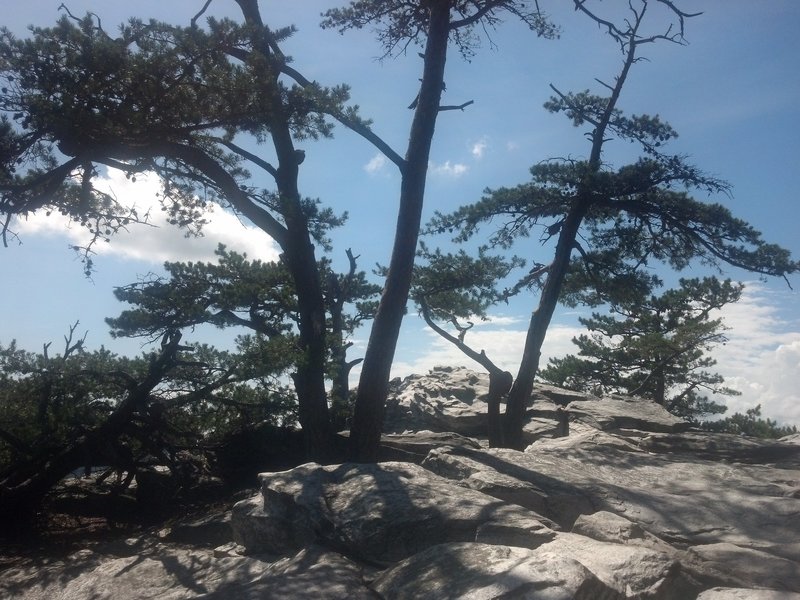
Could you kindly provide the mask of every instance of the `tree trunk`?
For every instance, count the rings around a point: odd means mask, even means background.
[[[489,389],[487,401],[488,409],[487,413],[488,423],[488,439],[490,447],[495,448],[504,446],[504,438],[500,410],[500,404],[501,400],[509,391],[513,384],[513,376],[507,371],[495,370],[489,372]]]
[[[293,377],[298,400],[299,420],[304,433],[309,459],[323,462],[329,454],[331,439],[331,431],[325,384],[326,357],[327,351],[325,323],[326,311],[318,267],[305,216],[302,212],[297,184],[297,164],[290,166],[285,174],[282,162],[278,175],[278,188],[281,195],[282,209],[288,233],[283,256],[294,282],[298,302],[299,322],[299,342],[302,353]],[[288,142],[293,158],[294,152],[289,138]]]
[[[303,211],[298,185],[298,163],[285,106],[277,81],[280,71],[278,63],[286,59],[276,53],[270,31],[263,24],[257,0],[236,0],[248,25],[255,27],[252,39],[254,52],[260,52],[267,60],[266,75],[274,80],[265,92],[271,96],[269,122],[269,128],[279,164],[275,178],[279,194],[280,212],[284,219],[287,234],[281,242],[282,254],[293,279],[298,302],[300,347],[302,354],[293,377],[298,400],[299,418],[304,434],[308,454],[311,459],[322,461],[328,457],[331,441],[331,431],[325,386],[326,346],[325,318],[326,312],[319,272],[306,216]]]
[[[553,262],[550,267],[540,298],[538,306],[532,314],[527,334],[522,358],[517,377],[509,393],[503,425],[504,443],[505,447],[523,449],[522,433],[525,420],[526,404],[531,395],[535,376],[538,370],[542,346],[550,323],[558,301],[564,279],[569,267],[571,255],[582,220],[588,208],[587,203],[579,200],[567,215],[562,225]]]
[[[449,32],[450,2],[432,2],[424,58],[424,68],[418,101],[411,129],[409,143],[402,172],[400,203],[393,249],[385,285],[371,331],[360,377],[351,433],[352,455],[358,461],[376,461],[378,451],[391,367],[409,292],[420,226],[430,149],[440,105]]]

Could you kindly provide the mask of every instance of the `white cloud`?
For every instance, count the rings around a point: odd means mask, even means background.
[[[479,160],[483,157],[485,152],[488,147],[488,143],[487,138],[483,137],[472,145],[471,149],[471,153],[475,159]]]
[[[186,237],[184,232],[168,223],[157,197],[161,187],[158,177],[153,173],[137,176],[136,182],[126,179],[123,172],[109,169],[108,175],[97,180],[94,184],[98,189],[111,194],[124,206],[136,207],[140,216],[149,212],[149,224],[131,224],[128,229],[113,236],[110,243],[99,242],[93,248],[98,255],[114,255],[129,259],[159,264],[165,261],[215,261],[214,251],[221,242],[231,249],[246,253],[251,258],[265,260],[276,260],[279,253],[277,246],[268,235],[256,227],[244,225],[236,216],[216,205],[211,205],[204,215],[209,222],[203,227],[203,235],[199,237]],[[40,212],[14,224],[20,235],[62,236],[67,238],[70,244],[80,245],[88,243],[90,232],[56,212],[48,216]]]
[[[466,173],[469,169],[468,166],[461,163],[453,163],[449,160],[442,164],[429,163],[429,169],[432,174],[443,176],[455,179],[460,177]]]
[[[781,315],[780,304],[797,302],[796,293],[771,291],[762,284],[755,282],[749,282],[740,301],[723,308],[720,313],[729,329],[728,335],[729,341],[712,352],[717,361],[716,371],[725,377],[726,385],[742,392],[741,396],[720,398],[729,408],[728,413],[741,412],[758,404],[762,406],[762,415],[784,423],[800,425],[800,323],[787,321]]]
[[[368,163],[363,167],[366,172],[373,174],[383,171],[388,161],[386,157],[382,154],[377,154],[372,157]]]
[[[506,147],[507,151],[512,152],[516,151],[520,147],[519,143],[518,143],[514,141],[509,141],[506,143]]]

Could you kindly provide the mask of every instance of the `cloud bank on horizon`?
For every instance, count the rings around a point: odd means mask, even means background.
[[[107,174],[94,182],[97,189],[113,196],[125,207],[135,207],[140,215],[148,214],[148,224],[132,224],[115,235],[111,243],[98,242],[92,249],[98,254],[115,255],[127,259],[160,265],[166,261],[216,262],[215,251],[220,243],[234,247],[240,252],[245,252],[249,258],[270,261],[277,260],[279,252],[273,240],[261,230],[240,220],[237,216],[215,204],[210,204],[205,215],[207,221],[199,236],[177,234],[175,226],[168,223],[166,213],[162,211],[158,196],[162,186],[159,178],[153,172],[138,176],[135,183],[125,177],[124,171],[109,168]],[[47,216],[39,212],[24,219],[15,220],[13,228],[22,236],[66,236],[70,244],[81,246],[87,244],[91,235],[84,227],[57,213]]]

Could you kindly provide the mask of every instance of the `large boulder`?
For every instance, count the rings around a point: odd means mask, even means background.
[[[506,536],[513,536],[517,545],[535,547],[555,537],[549,521],[520,506],[508,504],[476,491],[466,489],[415,464],[390,462],[379,464],[347,464],[326,466],[310,463],[285,472],[261,474],[262,492],[254,498],[235,504],[232,521],[235,539],[250,552],[292,553],[309,544],[321,542],[374,564],[388,564],[408,557],[435,544],[450,542],[494,540],[500,531]]]
[[[412,375],[401,381],[394,381],[387,403],[384,431],[390,433],[429,430],[440,432],[453,432],[467,436],[487,436],[487,399],[489,386],[488,374],[474,371],[463,367],[436,367],[426,375]],[[523,437],[527,445],[539,439],[559,437],[565,433],[560,425],[561,411],[565,409],[569,419],[602,430],[626,428],[655,432],[675,432],[688,430],[689,423],[670,414],[661,406],[649,400],[619,396],[600,398],[591,394],[567,390],[550,385],[537,383],[528,401]]]
[[[486,435],[486,417],[488,408],[485,399],[488,394],[488,376],[460,367],[436,367],[427,376],[412,375],[401,381],[393,381],[393,389],[387,402],[383,430],[388,433],[398,433],[425,430],[454,432],[466,436]]]
[[[432,547],[399,563],[380,576],[374,584],[376,591],[387,600],[416,600],[422,598],[435,598],[439,600],[487,600],[513,598],[543,598],[555,600],[621,600],[626,597],[607,585],[576,560],[555,554],[508,546],[473,543],[452,543]]]

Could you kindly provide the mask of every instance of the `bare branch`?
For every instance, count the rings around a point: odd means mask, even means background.
[[[440,111],[457,110],[464,110],[468,106],[474,103],[474,100],[470,100],[460,105],[448,105],[440,106],[438,110]]]
[[[205,4],[197,14],[191,19],[190,24],[193,28],[197,26],[197,21],[206,11],[210,5],[213,0],[206,0]]]
[[[366,139],[398,167],[402,172],[405,168],[407,162],[396,152],[381,138],[370,129],[365,123],[355,120],[338,110],[330,110],[327,114],[355,133]],[[295,80],[298,84],[307,89],[313,89],[316,85],[290,66],[283,64],[280,71]]]
[[[235,153],[252,162],[266,171],[274,177],[277,177],[278,173],[277,169],[269,163],[252,153],[229,141],[217,139],[218,142],[224,145]]]

